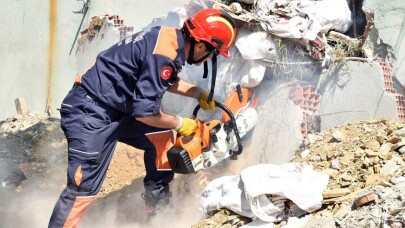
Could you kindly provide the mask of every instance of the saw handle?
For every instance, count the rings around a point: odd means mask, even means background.
[[[236,124],[236,120],[231,110],[221,103],[215,101],[215,105],[223,110],[230,118],[231,124],[232,122],[232,127],[236,137],[238,146],[238,150],[237,151],[233,151],[232,156],[236,156],[241,154],[243,149],[242,143],[238,129]],[[200,105],[197,105],[194,110],[193,112],[193,116],[197,118],[197,114],[200,109]],[[236,159],[236,157],[233,158]]]

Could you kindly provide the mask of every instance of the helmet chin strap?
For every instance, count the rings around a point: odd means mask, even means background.
[[[208,98],[208,102],[212,101],[214,93],[217,71],[217,57],[219,53],[218,49],[216,49],[212,52],[211,64],[212,62],[212,70],[211,85],[210,92]],[[209,53],[197,60],[194,60],[194,52],[195,42],[196,42],[193,38],[191,41],[189,53],[187,61],[188,64],[196,64],[200,63],[206,59],[211,53]],[[204,71],[203,78],[207,78],[208,74],[208,63],[206,60],[204,63]]]

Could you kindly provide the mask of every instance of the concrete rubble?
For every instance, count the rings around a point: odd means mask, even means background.
[[[313,166],[314,170],[327,174],[330,178],[328,186],[323,195],[324,199],[322,208],[312,214],[295,208],[286,207],[287,212],[284,221],[277,223],[274,227],[377,227],[404,227],[405,223],[405,197],[405,155],[402,151],[405,139],[403,132],[405,131],[405,123],[386,119],[377,119],[375,120],[354,122],[313,134],[309,134],[305,141],[305,146],[301,149],[296,151],[294,162],[299,162]],[[218,223],[211,225],[212,221],[203,220],[195,227],[201,227],[202,222],[208,227],[222,227]],[[304,225],[296,226],[301,219],[307,220]],[[299,220],[292,220],[292,218],[299,218]]]

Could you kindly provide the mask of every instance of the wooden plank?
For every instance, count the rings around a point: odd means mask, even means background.
[[[323,192],[323,198],[327,198],[325,199],[339,197],[347,195],[351,192],[350,189],[344,188],[338,188],[340,189],[326,190]]]
[[[24,115],[28,114],[28,109],[24,98],[22,97],[17,97],[19,98],[15,99],[15,102],[17,114]]]

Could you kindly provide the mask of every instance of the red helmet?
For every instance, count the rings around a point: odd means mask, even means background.
[[[204,41],[209,43],[216,49],[218,49],[219,53],[225,57],[229,57],[229,49],[235,39],[236,35],[236,31],[235,24],[232,18],[228,15],[218,9],[208,8],[200,11],[195,14],[188,19],[185,24],[188,31],[193,38],[198,41]]]

